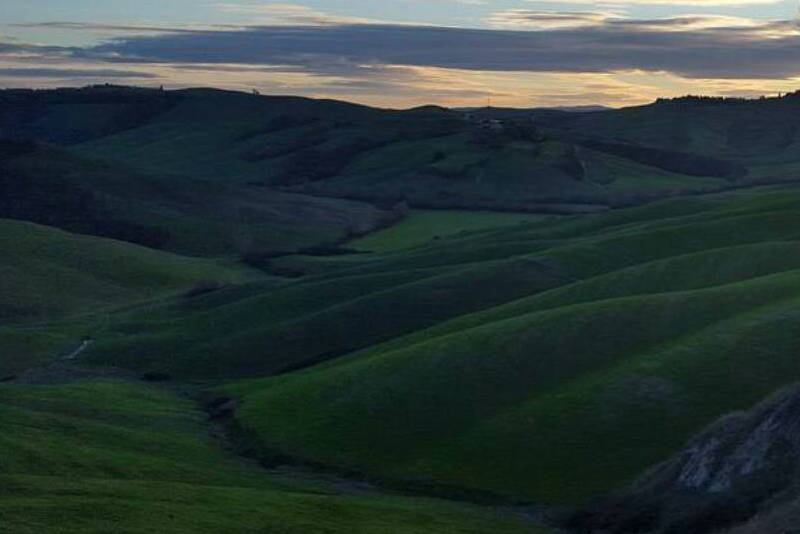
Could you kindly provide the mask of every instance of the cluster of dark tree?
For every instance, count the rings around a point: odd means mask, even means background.
[[[338,175],[350,164],[355,157],[365,152],[384,146],[389,141],[379,136],[370,137],[360,136],[331,147],[319,145],[293,152],[282,165],[281,178],[276,182],[280,185],[295,185],[323,180]]]
[[[78,89],[34,90],[0,90],[0,136],[34,139],[62,144],[78,143],[145,124],[154,117],[167,111],[177,104],[182,97],[177,93],[163,92],[157,90],[112,86],[92,87]],[[102,115],[86,114],[89,119],[84,126],[67,124],[54,128],[40,125],[36,122],[53,110],[62,107],[88,105],[113,105],[102,111]]]
[[[555,167],[561,170],[569,176],[576,180],[583,180],[585,177],[585,168],[578,155],[575,145],[568,145],[556,159],[554,163]]]
[[[326,136],[319,131],[316,136],[306,137],[295,142],[314,145],[289,152],[275,183],[279,185],[295,185],[318,181],[333,177],[342,172],[356,157],[394,142],[432,138],[453,133],[448,125],[434,120],[434,128],[407,125],[404,121],[399,124],[388,124],[386,129],[377,126],[373,129],[358,129],[356,135],[347,136],[336,128],[331,128]],[[281,150],[278,154],[287,154],[288,151]],[[277,154],[274,147],[269,153]]]
[[[754,98],[738,97],[706,96],[700,95],[687,95],[685,96],[670,98],[660,98],[656,100],[656,104],[739,104],[753,102]],[[800,98],[800,90],[795,92],[779,93],[777,97],[769,97],[765,95],[760,96],[757,100],[770,100],[791,99]]]
[[[73,103],[114,103],[160,101],[168,100],[175,101],[181,98],[180,93],[162,91],[158,89],[103,84],[76,88],[69,87],[53,89],[0,89],[0,103],[28,104],[33,103],[41,105]]]
[[[0,139],[0,161],[2,161],[32,153],[37,150],[38,146],[34,141],[22,139]]]
[[[724,97],[695,95],[687,95],[685,96],[670,98],[660,98],[656,100],[656,104],[708,104],[731,103],[745,103],[750,101],[750,99],[739,97]]]
[[[476,123],[471,130],[471,142],[483,148],[498,149],[513,141],[536,142],[542,142],[545,138],[539,129],[532,121],[519,119],[511,120],[497,121],[491,124]]]
[[[672,172],[684,174],[691,176],[706,176],[733,179],[743,176],[747,172],[744,166],[730,161],[690,153],[652,148],[628,143],[615,143],[604,141],[587,139],[578,141],[582,146],[615,155],[644,164]]]
[[[73,232],[117,239],[160,249],[170,240],[170,232],[164,228],[148,226],[118,219],[104,205],[94,192],[83,189],[63,179],[55,178],[42,179],[32,176],[25,176],[0,168],[0,218],[17,219],[61,228]]]

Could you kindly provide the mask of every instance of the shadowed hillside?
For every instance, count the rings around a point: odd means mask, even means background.
[[[633,110],[575,113],[530,110],[511,113],[477,110],[466,112],[427,107],[403,111],[381,110],[340,102],[284,97],[268,97],[202,89],[165,92],[113,87],[99,87],[76,90],[49,92],[7,91],[0,99],[0,124],[17,135],[67,145],[78,154],[117,163],[147,174],[168,174],[231,184],[251,184],[325,196],[391,203],[403,198],[416,207],[474,208],[567,213],[601,210],[610,206],[631,205],[676,194],[721,190],[759,179],[750,159],[714,152],[699,145],[663,141],[675,121],[673,108],[659,104],[640,111]],[[654,129],[658,139],[636,138],[628,122]],[[11,130],[18,120],[26,127]],[[713,121],[727,120],[725,112]]]
[[[403,215],[359,202],[335,199],[316,198],[252,186],[193,180],[188,176],[168,172],[145,174],[117,164],[111,164],[72,154],[65,149],[28,141],[0,140],[0,217],[25,220],[58,227],[69,231],[119,239],[151,247],[196,255],[274,256],[318,246],[330,246],[348,237],[359,235],[390,223]]]

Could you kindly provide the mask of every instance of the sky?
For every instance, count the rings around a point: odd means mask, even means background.
[[[797,0],[638,0],[599,2],[571,0],[301,0],[297,3],[250,0],[0,0],[0,87],[55,87],[110,83],[171,88],[209,86],[239,90],[347,100],[382,107],[402,108],[430,104],[458,107],[491,105],[520,107],[592,105],[623,106],[643,104],[658,98],[694,94],[755,97],[800,89],[800,29]]]

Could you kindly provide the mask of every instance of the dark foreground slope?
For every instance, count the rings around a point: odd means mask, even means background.
[[[796,384],[777,393],[748,411],[730,414],[718,420],[689,442],[680,453],[653,468],[627,490],[614,498],[601,501],[573,515],[567,522],[569,526],[585,531],[639,532],[648,531],[682,534],[703,533],[743,523],[757,515],[762,516],[734,532],[786,532],[792,518],[797,519],[795,500],[800,490],[800,388]]]

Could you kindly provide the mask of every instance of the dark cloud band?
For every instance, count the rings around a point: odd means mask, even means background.
[[[154,74],[143,72],[112,69],[85,69],[63,68],[34,68],[0,68],[0,78],[107,78],[141,78],[145,79],[156,78]]]
[[[301,67],[311,72],[358,70],[360,65],[409,65],[489,71],[607,72],[633,69],[670,72],[688,77],[715,78],[784,78],[800,74],[800,36],[784,30],[786,22],[771,26],[724,28],[679,31],[658,29],[671,24],[667,21],[624,21],[610,21],[590,27],[535,31],[483,30],[437,27],[358,24],[354,25],[249,27],[243,30],[198,31],[124,37],[77,53],[86,56],[124,62],[215,63]],[[682,19],[672,25],[686,25]]]

